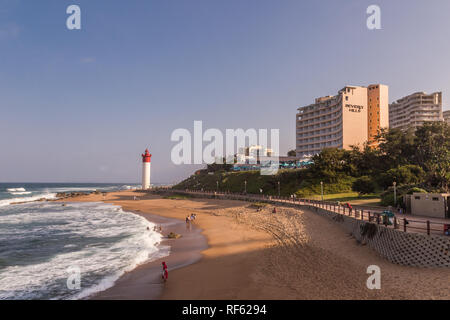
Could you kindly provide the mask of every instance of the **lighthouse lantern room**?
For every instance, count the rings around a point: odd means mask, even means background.
[[[144,154],[142,154],[143,167],[142,168],[142,190],[146,190],[150,188],[150,184],[151,164],[151,156],[153,156],[149,153],[148,149],[146,149]]]

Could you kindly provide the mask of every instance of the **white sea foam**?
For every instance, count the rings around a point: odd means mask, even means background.
[[[7,192],[24,192],[27,190],[24,188],[9,188],[8,187]]]
[[[134,190],[138,189],[138,186],[135,186],[125,185],[121,187],[121,190]]]
[[[39,194],[34,196],[28,197],[19,197],[6,199],[0,200],[0,207],[1,207],[16,203],[22,203],[31,202],[43,199],[49,200],[54,199],[56,199],[56,193],[46,193],[44,194]]]
[[[9,226],[9,229],[1,230],[0,242],[8,240],[16,245],[26,237],[25,245],[31,245],[31,253],[36,255],[36,263],[29,257],[22,263],[15,263],[0,270],[0,299],[81,299],[111,287],[120,276],[146,261],[157,259],[169,254],[169,247],[159,245],[163,235],[153,231],[154,224],[139,215],[123,211],[121,207],[102,203],[69,203],[63,206],[59,203],[34,203],[3,208],[3,215],[0,211],[0,223]],[[81,290],[70,291],[66,284],[69,275],[67,269],[73,265],[81,269]],[[33,246],[38,246],[39,250],[52,250],[56,245],[59,251],[54,254],[34,253]],[[33,242],[38,240],[44,242],[40,246]],[[13,251],[20,254],[16,248],[5,248]],[[8,257],[8,252],[1,252],[4,257]]]

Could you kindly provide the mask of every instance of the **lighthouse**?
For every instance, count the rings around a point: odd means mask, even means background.
[[[151,164],[151,156],[153,156],[149,153],[148,149],[146,149],[144,154],[142,154],[143,167],[142,168],[142,189],[145,190],[150,188],[150,184]]]

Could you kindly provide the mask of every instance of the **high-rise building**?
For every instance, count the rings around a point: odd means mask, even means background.
[[[450,123],[450,110],[446,110],[448,111],[444,111],[443,114],[444,121],[448,123],[449,125]]]
[[[389,88],[385,85],[378,84],[368,86],[368,139],[369,145],[376,145],[375,138],[378,134],[381,128],[389,128]]]
[[[426,122],[439,121],[443,121],[442,108],[442,92],[436,92],[431,94],[427,94],[424,92],[417,92],[400,99],[389,105],[389,128],[398,128],[404,130],[411,128],[416,128],[423,125]]]
[[[298,108],[298,112],[296,116],[296,152],[298,157],[309,157],[320,152],[323,148],[334,147],[348,149],[353,145],[357,145],[361,146],[376,135],[379,129],[388,126],[388,86],[378,84],[367,87],[357,86],[347,86],[339,91],[337,95],[323,97],[315,99],[315,103],[310,105]]]

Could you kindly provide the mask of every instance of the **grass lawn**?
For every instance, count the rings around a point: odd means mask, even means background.
[[[357,192],[348,192],[350,193],[328,194],[324,194],[324,200],[338,201],[343,202],[348,202],[352,204],[367,205],[380,205],[380,194],[370,194],[359,197]],[[314,196],[309,196],[308,199],[322,200],[320,195],[316,195]]]

